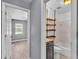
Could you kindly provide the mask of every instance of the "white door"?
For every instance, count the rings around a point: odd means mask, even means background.
[[[12,57],[12,53],[11,53],[12,51],[11,51],[12,50],[12,47],[11,44],[12,44],[12,20],[11,20],[12,18],[20,18],[21,19],[20,17],[22,15],[22,19],[24,18],[25,19],[25,17],[23,17],[24,15],[20,14],[20,12],[19,12],[20,15],[16,17],[16,15],[14,15],[14,12],[11,12],[15,10],[10,11],[11,8],[14,8],[9,6],[5,6],[5,12],[6,12],[5,20],[6,20],[6,23],[5,22],[6,26],[5,27],[6,27],[6,59],[13,59],[11,58]],[[27,33],[27,39],[28,39],[28,59],[29,59],[29,53],[30,53],[30,51],[29,48],[31,48],[29,47],[30,45],[29,44],[30,41],[29,41],[30,40],[30,34],[29,34],[30,32],[29,32],[30,30],[29,29],[30,29],[29,21],[27,20],[28,23],[27,24],[28,25],[27,28],[29,28],[27,30],[28,33]],[[29,17],[27,17],[26,15],[25,16],[29,19]],[[14,9],[16,9],[15,7]],[[19,10],[19,9],[18,9]],[[17,13],[17,12],[16,12]],[[28,15],[29,16],[29,15]]]

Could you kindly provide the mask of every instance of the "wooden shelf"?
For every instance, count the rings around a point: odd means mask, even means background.
[[[45,31],[56,31],[56,29],[48,29]]]
[[[46,37],[47,41],[46,39],[47,43],[49,41],[54,41],[56,37],[56,36],[52,34],[53,35],[49,35],[48,32],[52,32],[55,33],[56,29],[55,30],[56,23],[55,25],[56,18],[46,18],[47,21],[46,28],[47,36]],[[47,22],[52,21],[51,22],[53,21],[54,23],[51,24]],[[50,27],[51,27],[51,28],[50,29]]]
[[[52,21],[56,21],[56,19],[54,18],[47,18],[47,20]]]
[[[46,26],[56,26],[56,24],[46,24]]]
[[[56,38],[56,36],[52,35],[48,36],[45,37],[47,38]]]

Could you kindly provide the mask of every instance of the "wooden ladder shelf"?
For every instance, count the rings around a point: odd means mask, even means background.
[[[47,19],[46,30],[46,35],[47,33],[46,37],[48,40],[52,40],[52,41],[56,38],[55,33],[56,29],[55,28],[56,24],[55,23],[56,19],[54,18],[47,18],[46,21]],[[53,32],[55,34],[51,35],[47,34],[50,32]],[[53,24],[49,24],[48,22],[53,22]],[[49,29],[50,28],[52,29]]]

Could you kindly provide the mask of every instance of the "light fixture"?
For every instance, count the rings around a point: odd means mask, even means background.
[[[64,4],[67,4],[65,5],[70,4],[71,4],[71,0],[64,0]]]

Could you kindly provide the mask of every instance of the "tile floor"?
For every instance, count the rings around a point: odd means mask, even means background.
[[[28,56],[27,58],[28,54],[28,50],[27,47],[28,49],[27,41],[21,41],[17,42],[13,42],[12,45],[12,59],[28,59]]]

